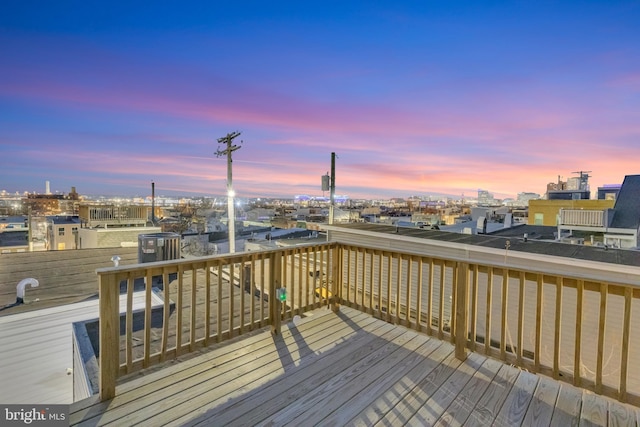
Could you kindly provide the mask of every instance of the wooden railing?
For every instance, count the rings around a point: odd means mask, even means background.
[[[482,353],[533,372],[541,373],[640,407],[640,365],[629,362],[640,360],[640,329],[631,327],[640,320],[640,286],[546,273],[542,271],[513,269],[500,265],[481,264],[462,260],[443,259],[357,246],[342,245],[340,259],[344,267],[340,279],[340,303],[370,313],[375,316],[450,341],[456,345],[456,356],[464,360],[466,350]]]
[[[323,244],[260,252],[247,252],[242,254],[142,264],[131,266],[97,269],[100,297],[99,357],[99,387],[101,400],[114,397],[117,379],[121,376],[194,351],[199,348],[237,336],[271,324],[272,333],[279,333],[281,320],[330,303],[328,298],[336,291],[328,288],[337,282],[331,279],[337,272],[331,261],[338,258],[333,254],[336,245]],[[133,313],[133,293],[145,292],[146,301],[145,308],[141,313]],[[152,308],[152,294],[155,290],[163,295],[164,306]],[[125,294],[126,308],[121,320],[119,301],[121,292]],[[287,290],[282,304],[275,296],[279,287]]]
[[[609,273],[605,271],[597,278],[579,277],[537,270],[534,262],[532,269],[512,268],[505,265],[474,262],[469,259],[448,259],[333,242],[275,250],[102,269],[98,271],[100,287],[100,391],[102,400],[114,397],[117,377],[268,325],[277,335],[281,321],[324,305],[348,305],[390,322],[402,325],[455,344],[457,357],[464,359],[467,351],[479,352],[531,371],[541,373],[614,398],[640,406],[640,365],[631,362],[640,360],[640,329],[631,327],[640,320],[640,288],[630,283],[603,280]],[[132,294],[138,286],[146,291],[147,309],[139,314],[132,312]],[[150,306],[153,283],[163,289],[164,305],[155,311]],[[127,294],[127,310],[121,327],[117,302],[121,287]],[[287,289],[282,305],[275,296],[278,287]]]

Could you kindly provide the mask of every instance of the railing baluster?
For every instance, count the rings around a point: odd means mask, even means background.
[[[272,335],[280,335],[281,331],[281,321],[282,315],[281,304],[276,295],[276,290],[282,286],[281,278],[282,276],[282,252],[272,253],[270,260],[269,294],[269,307],[271,330]]]
[[[374,312],[374,286],[373,282],[374,274],[374,250],[367,250],[370,256],[369,283],[369,308],[368,313],[373,314]]]
[[[191,299],[190,303],[191,307],[190,314],[190,338],[189,351],[191,352],[195,351],[196,331],[196,322],[197,300],[197,287],[196,283],[197,275],[197,269],[192,265],[191,276],[192,274],[191,287]]]
[[[383,252],[379,251],[375,251],[378,262],[378,280],[377,285],[378,301],[377,305],[379,317],[382,318],[383,296],[382,298],[383,290],[382,286],[383,278]]]
[[[323,281],[324,283],[325,278],[328,278],[328,272],[326,269],[327,267],[324,262],[324,254],[325,252],[321,247],[320,252],[320,271],[321,271],[319,279],[319,286],[321,289],[324,285]],[[319,303],[319,305],[322,305],[322,300],[323,298],[321,292],[318,297]],[[315,294],[315,289],[314,292]]]
[[[217,266],[217,302],[216,307],[217,321],[216,319],[217,334],[216,341],[221,343],[223,331],[222,326],[222,309],[223,305],[222,280],[222,276],[223,272],[222,263],[218,261]]]
[[[125,346],[126,350],[126,370],[128,373],[132,371],[133,363],[133,296],[135,281],[134,282],[133,272],[129,272],[127,280],[127,291],[126,320],[126,341]]]
[[[602,394],[603,359],[604,357],[604,342],[606,326],[607,309],[608,291],[608,287],[607,283],[600,283],[600,304],[599,319],[598,342],[596,373],[595,390],[597,394]]]
[[[302,305],[302,281],[303,283],[302,276],[302,254],[303,254],[302,250],[299,250],[296,257],[298,265],[297,272],[298,270],[297,290],[298,302],[297,307],[296,314],[303,314]],[[292,292],[291,300],[294,305],[295,298],[294,297],[294,292]],[[292,287],[296,288],[293,284],[295,283],[292,278]]]
[[[331,287],[330,287],[332,295],[331,302],[331,308],[334,313],[339,311],[341,300],[340,271],[341,265],[340,263],[342,258],[341,253],[341,248],[336,245],[328,248],[332,254],[330,259],[331,263],[331,279],[329,283],[331,283]]]
[[[440,264],[440,277],[439,300],[439,309],[438,332],[438,339],[443,340],[443,327],[445,318],[444,311],[445,288],[446,263],[443,259]]]
[[[387,298],[386,305],[387,313],[386,317],[388,322],[391,322],[391,298],[392,266],[393,262],[391,253],[386,253],[387,263],[387,280],[386,287],[387,291],[386,300]]]
[[[468,321],[467,317],[468,313],[468,307],[467,303],[468,287],[469,265],[465,263],[456,263],[455,268],[456,272],[455,276],[456,298],[455,305],[456,309],[455,318],[456,316],[455,333],[452,332],[452,336],[455,336],[455,358],[463,361],[467,358],[466,353],[468,330],[467,331]]]
[[[508,294],[509,274],[509,270],[506,268],[502,268],[502,287],[501,310],[501,325],[500,348],[500,356],[501,360],[506,361],[506,344],[507,322],[507,302]]]
[[[629,357],[629,347],[631,324],[631,311],[633,295],[633,289],[629,286],[625,286],[624,291],[624,307],[623,328],[621,340],[621,366],[620,377],[619,400],[623,402],[627,402],[627,380]]]
[[[317,298],[315,290],[317,286],[318,282],[318,276],[322,274],[322,271],[318,269],[317,258],[317,246],[313,251],[313,288],[315,288],[311,290],[311,299],[313,307],[317,307]]]
[[[575,337],[574,352],[574,373],[573,384],[580,387],[582,378],[581,369],[581,352],[582,330],[583,306],[584,282],[578,279],[576,289],[577,296],[576,305]]]
[[[168,347],[168,343],[169,321],[170,315],[169,280],[169,276],[167,272],[166,268],[163,268],[162,281],[163,279],[163,291],[164,297],[163,312],[162,335],[161,351],[160,356],[160,361],[164,361],[166,359],[166,355]]]
[[[476,352],[477,346],[476,338],[477,334],[477,309],[478,287],[478,265],[471,265],[472,271],[471,296],[470,307],[471,311],[470,318],[471,349]]]
[[[228,313],[229,334],[229,338],[231,338],[234,336],[234,324],[235,310],[234,281],[234,275],[235,273],[234,268],[234,264],[232,261],[229,265],[229,275],[228,286],[229,290]]]
[[[450,342],[455,345],[457,315],[456,317],[457,310],[456,306],[457,302],[457,287],[458,275],[459,271],[457,267],[458,262],[453,262],[451,270],[452,277],[451,292],[449,314],[450,312]]]
[[[346,281],[347,279],[346,288],[346,300],[350,307],[351,306],[352,306],[350,287],[351,287],[351,264],[352,266],[351,259],[351,248],[347,246],[345,249],[347,251],[346,256]]]
[[[411,316],[411,301],[412,275],[413,258],[414,257],[410,256],[407,258],[408,266],[407,270],[406,293],[405,303],[406,307],[406,316],[405,314],[406,322],[406,326],[410,328],[412,327]]]
[[[401,254],[398,254],[397,263],[396,287],[395,300],[396,305],[395,310],[395,322],[399,324],[401,323],[401,317],[400,313],[401,309],[401,296],[402,274],[402,266],[403,262]]]
[[[522,271],[520,271],[519,276],[519,300],[518,323],[518,333],[517,340],[516,357],[518,366],[522,366],[523,362],[523,344],[524,328],[525,286],[525,273]]]
[[[264,270],[264,260],[265,258],[263,254],[260,258],[260,327],[262,328],[264,325],[264,304],[265,300],[264,293],[264,283],[266,278]]]
[[[365,285],[367,270],[367,250],[363,248],[362,253],[362,275],[360,278],[360,306],[362,311],[366,312],[367,307],[364,302],[365,290]]]
[[[423,270],[424,266],[422,257],[419,257],[417,261],[418,263],[418,271],[416,293],[416,330],[420,332],[422,331],[422,325],[421,321],[422,315],[422,299],[423,277]]]
[[[305,283],[304,300],[304,304],[305,310],[309,305],[309,297],[311,292],[314,292],[311,290],[310,281],[311,273],[312,273],[310,265],[311,256],[310,255],[310,248],[307,247],[305,250],[306,266]]]
[[[143,366],[148,368],[150,359],[151,339],[151,321],[152,319],[151,314],[152,279],[153,279],[150,268],[147,271],[145,287],[144,330],[144,359]]]
[[[535,342],[534,359],[534,368],[535,372],[540,372],[540,365],[541,361],[540,359],[542,332],[542,322],[543,300],[543,280],[544,278],[542,274],[538,273],[537,276],[537,285],[536,308]]]
[[[553,365],[553,379],[560,379],[560,370],[559,361],[561,337],[562,304],[563,282],[562,276],[556,276],[556,294],[555,317],[555,333],[554,342]]]
[[[238,270],[239,270],[240,304],[240,311],[239,309],[240,319],[239,323],[240,331],[240,335],[244,334],[244,329],[246,321],[245,316],[245,311],[246,301],[245,294],[246,296],[245,283],[245,258],[244,255],[241,259]]]
[[[484,344],[485,348],[485,354],[490,355],[491,353],[491,339],[492,317],[492,302],[493,280],[493,267],[489,266],[487,276],[486,302],[485,323],[485,340]]]
[[[205,320],[204,325],[205,329],[204,336],[204,345],[208,346],[210,342],[211,326],[211,265],[208,261],[204,266],[205,282]]]
[[[427,314],[426,312],[427,320],[427,335],[433,335],[432,323],[433,321],[433,299],[434,277],[434,262],[433,258],[429,258],[429,272],[427,294]]]
[[[175,308],[176,318],[176,356],[181,355],[182,345],[182,334],[183,312],[183,283],[184,267],[182,263],[178,267],[178,275],[177,296]]]

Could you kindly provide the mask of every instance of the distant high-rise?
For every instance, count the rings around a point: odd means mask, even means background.
[[[494,204],[495,200],[493,194],[486,190],[478,190],[478,205],[481,206],[490,206]]]
[[[51,194],[50,187],[50,181],[46,180],[48,181],[45,181],[45,194]]]

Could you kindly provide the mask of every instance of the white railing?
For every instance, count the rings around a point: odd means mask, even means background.
[[[561,209],[560,214],[559,225],[574,226],[599,227],[603,227],[606,225],[604,220],[605,218],[605,212],[602,210],[577,210]]]

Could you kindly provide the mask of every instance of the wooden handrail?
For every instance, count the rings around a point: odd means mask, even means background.
[[[631,345],[632,322],[640,313],[640,287],[617,281],[619,272],[608,280],[606,270],[593,277],[558,274],[557,269],[544,273],[538,265],[530,270],[485,262],[429,256],[387,249],[330,242],[275,250],[98,269],[100,297],[100,395],[103,400],[114,397],[116,380],[120,376],[269,324],[274,334],[279,334],[282,321],[324,304],[336,312],[342,304],[354,307],[378,317],[454,343],[456,358],[465,359],[467,350],[477,352],[640,406],[640,370],[628,364],[640,358],[638,345]],[[146,302],[144,313],[132,313],[132,294],[142,285]],[[164,301],[158,308],[160,316],[152,315],[153,283],[163,288]],[[125,338],[120,340],[119,297],[126,299]],[[281,304],[275,296],[276,288],[287,288],[287,303]],[[127,295],[118,295],[123,282]],[[150,332],[160,327],[160,333]]]

